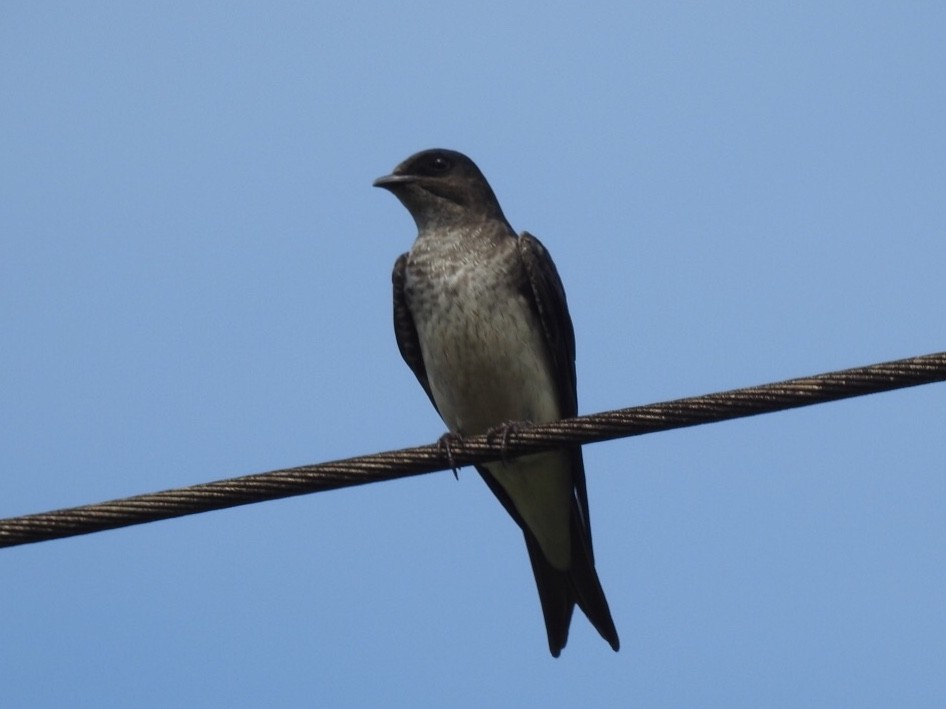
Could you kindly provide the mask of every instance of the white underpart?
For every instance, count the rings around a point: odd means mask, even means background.
[[[487,254],[466,253],[462,263],[455,258],[424,281],[424,287],[412,288],[408,272],[409,301],[415,320],[430,387],[440,413],[450,430],[465,435],[479,434],[508,421],[549,422],[561,417],[541,327],[526,300],[492,269],[483,269],[485,261],[502,257],[502,249],[494,249]],[[570,515],[572,482],[568,456],[559,452],[532,455],[486,466],[506,491],[552,565],[563,570],[570,568]],[[411,257],[442,264],[436,243],[426,238],[417,242]],[[434,316],[417,317],[419,309]],[[515,242],[510,239],[505,246],[517,249]],[[506,250],[505,259],[514,256]]]

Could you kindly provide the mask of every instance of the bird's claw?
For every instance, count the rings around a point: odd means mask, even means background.
[[[456,480],[458,480],[458,467],[454,459],[452,451],[451,444],[457,444],[462,442],[462,436],[454,432],[447,432],[441,436],[438,442],[438,447],[441,452],[445,453],[450,467]]]
[[[511,435],[516,433],[521,429],[533,425],[532,421],[508,421],[489,429],[486,434],[488,440],[501,435],[501,448],[502,462],[507,464],[507,446]]]

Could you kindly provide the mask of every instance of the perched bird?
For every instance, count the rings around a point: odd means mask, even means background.
[[[414,217],[419,233],[410,251],[398,257],[393,271],[394,327],[400,352],[453,435],[465,436],[504,430],[518,422],[543,423],[577,415],[577,401],[574,334],[562,283],[551,258],[539,240],[525,232],[517,236],[507,221],[492,190],[477,166],[468,157],[455,151],[436,149],[416,153],[373,184],[393,193]],[[538,590],[552,655],[558,657],[566,642],[575,603],[616,652],[619,640],[594,564],[587,494],[581,447],[574,446],[477,466],[480,475],[523,531]]]

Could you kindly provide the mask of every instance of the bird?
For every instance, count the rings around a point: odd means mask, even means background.
[[[464,154],[452,150],[432,149],[415,153],[372,184],[393,193],[414,218],[418,232],[410,251],[398,256],[392,273],[394,330],[399,351],[449,430],[443,439],[449,451],[450,438],[498,432],[505,436],[518,425],[549,422],[578,415],[574,332],[561,279],[549,253],[538,239],[527,232],[517,235],[505,217],[494,192],[476,164]],[[551,656],[558,657],[566,643],[576,603],[599,633],[616,652],[620,641],[595,567],[582,448],[574,445],[476,466],[477,471],[523,532],[538,592]]]

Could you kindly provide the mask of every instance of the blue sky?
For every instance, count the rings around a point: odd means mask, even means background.
[[[6,3],[0,13],[0,392],[0,516],[10,516],[434,441],[444,428],[396,351],[390,317],[390,268],[415,237],[409,214],[371,181],[416,150],[445,146],[468,153],[488,176],[513,226],[536,233],[552,252],[566,286],[577,335],[580,409],[589,413],[943,350],[946,247],[946,11],[940,3],[550,3],[402,3],[361,7],[339,3]],[[6,706],[650,706],[932,706],[946,703],[946,450],[942,434],[946,388],[936,385],[829,405],[585,448],[598,567],[623,643],[616,655],[579,616],[560,660],[550,658],[527,556],[518,530],[471,469],[298,498],[0,552],[0,702]]]

